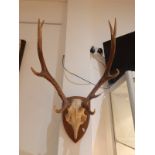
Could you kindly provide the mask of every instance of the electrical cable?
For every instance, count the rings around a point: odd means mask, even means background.
[[[94,59],[95,59],[101,64],[105,67],[105,64],[103,62],[93,55],[92,55]]]
[[[116,138],[116,142],[120,144],[130,148],[131,149],[135,150],[135,148],[131,146],[130,146],[127,144],[117,140]]]
[[[90,84],[95,86],[97,84],[95,84],[84,78],[70,71],[65,67],[64,63],[65,55],[63,55],[62,60],[62,66],[65,71],[74,76],[88,83],[86,84],[81,84],[73,81],[68,78],[66,74],[65,73],[65,77],[67,77],[67,81],[68,80],[72,83],[78,85],[89,85]],[[107,87],[106,88],[104,87],[100,87],[103,89],[109,89],[110,87],[111,86]]]

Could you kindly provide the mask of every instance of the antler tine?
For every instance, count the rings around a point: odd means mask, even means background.
[[[117,68],[116,71],[117,72],[112,75],[110,73],[111,68],[115,54],[116,46],[116,37],[115,39],[116,35],[116,20],[115,18],[114,29],[112,27],[110,21],[109,24],[111,35],[111,46],[109,60],[107,64],[107,66],[104,74],[105,74],[106,76],[107,74],[110,79],[112,78],[116,78],[114,77],[118,76],[119,72]]]
[[[42,71],[47,70],[46,64],[43,56],[42,45],[42,30],[44,23],[44,21],[40,22],[40,18],[38,21],[38,40],[37,45],[38,55],[40,62],[42,70]]]
[[[117,68],[114,74],[111,74],[110,72],[113,61],[115,55],[116,45],[116,38],[115,40],[116,34],[116,20],[115,18],[114,28],[112,28],[110,21],[109,24],[111,35],[111,46],[109,60],[108,60],[106,68],[104,73],[100,80],[99,80],[95,86],[92,90],[87,97],[86,101],[84,106],[87,106],[91,103],[87,101],[89,101],[94,98],[98,97],[98,96],[102,94],[95,95],[95,94],[97,91],[101,86],[102,85],[107,81],[114,78],[118,76],[119,72],[119,71]],[[93,113],[92,111],[91,113]]]
[[[63,102],[63,107],[60,109],[56,109],[54,110],[58,113],[64,112],[63,111],[68,107],[69,103],[67,99],[59,85],[49,72],[46,66],[46,64],[43,56],[42,45],[42,29],[44,22],[43,20],[41,23],[39,18],[38,20],[38,41],[37,45],[38,55],[41,66],[41,72],[38,72],[36,71],[31,67],[32,72],[37,76],[42,77],[49,81],[55,88],[58,94],[62,100]]]
[[[45,70],[47,73],[47,69],[45,61],[43,56],[42,47],[42,29],[44,22],[43,20],[41,23],[39,18],[38,20],[38,38],[37,47],[39,60],[41,65],[41,69],[42,69],[40,73],[35,71],[31,66],[31,68],[32,72],[36,75],[39,76],[43,76]]]

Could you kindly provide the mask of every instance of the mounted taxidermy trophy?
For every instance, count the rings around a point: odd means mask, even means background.
[[[87,97],[77,96],[66,97],[60,86],[50,73],[47,68],[44,57],[43,58],[42,41],[42,30],[44,23],[44,21],[40,22],[40,20],[38,20],[38,41],[37,45],[38,55],[41,66],[41,72],[38,72],[31,68],[32,72],[37,76],[42,77],[49,81],[53,86],[56,90],[58,94],[62,101],[62,105],[61,109],[55,109],[56,113],[62,113],[62,118],[64,127],[66,132],[71,139],[75,142],[79,141],[83,136],[86,132],[89,123],[90,115],[92,115],[95,113],[95,109],[93,112],[90,108],[91,100],[99,96],[101,94],[96,94],[97,90],[107,81],[117,77],[119,73],[118,69],[116,69],[113,73],[112,75],[110,72],[111,68],[115,54],[116,42],[115,35],[116,37],[116,19],[115,22],[114,27],[113,29],[109,21],[109,23],[111,35],[111,46],[109,60],[106,65],[105,71],[102,77],[101,78],[90,92]]]

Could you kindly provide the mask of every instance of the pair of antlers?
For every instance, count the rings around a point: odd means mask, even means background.
[[[45,78],[47,80],[53,85],[57,92],[63,102],[63,105],[61,109],[56,109],[56,112],[59,113],[63,112],[70,104],[67,98],[63,92],[60,86],[59,85],[49,72],[46,65],[45,60],[43,56],[42,43],[42,30],[44,23],[44,21],[40,22],[40,18],[38,21],[38,40],[37,45],[38,55],[41,66],[41,72],[38,72],[36,71],[31,67],[32,72],[37,76]],[[97,90],[107,81],[114,78],[118,76],[119,72],[119,71],[117,68],[113,74],[110,73],[111,68],[115,54],[116,44],[116,20],[115,18],[114,28],[112,28],[110,21],[109,24],[111,35],[111,46],[109,59],[104,73],[100,80],[99,80],[95,86],[89,94],[86,99],[82,104],[82,106],[86,108],[86,109],[90,114],[94,114],[95,111],[93,112],[90,111],[88,107],[89,107],[90,101],[90,100],[99,96],[101,94],[96,95]]]

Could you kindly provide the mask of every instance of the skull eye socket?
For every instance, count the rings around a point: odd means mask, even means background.
[[[67,122],[70,122],[71,121],[71,117],[68,113],[65,117]]]

